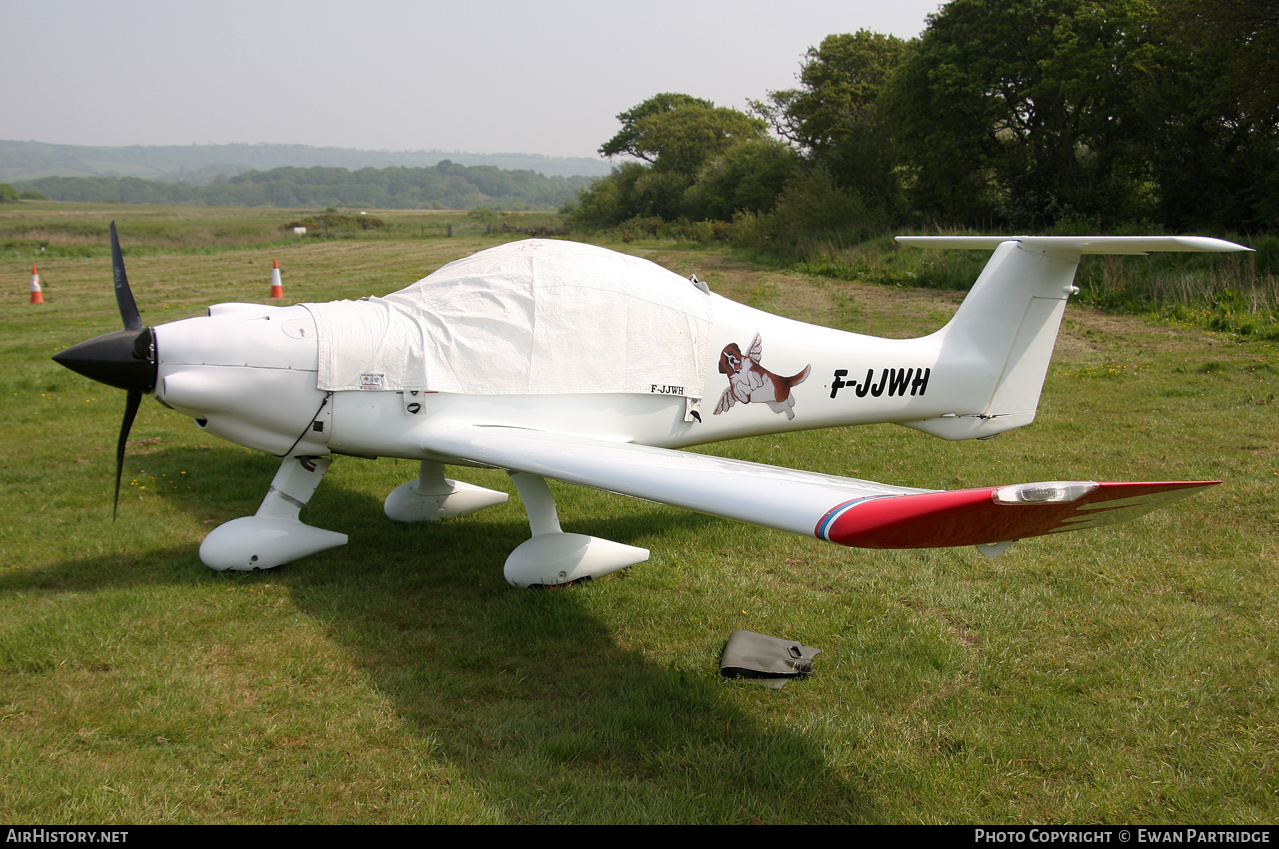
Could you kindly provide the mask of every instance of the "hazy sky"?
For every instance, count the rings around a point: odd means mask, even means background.
[[[775,89],[792,87],[805,50],[829,34],[865,28],[909,38],[919,34],[942,0],[899,0],[895,2],[663,0],[619,3],[602,0],[469,0],[344,0],[187,2],[176,0],[0,0],[5,42],[0,54],[0,139],[91,145],[223,143],[284,143],[394,150],[431,149],[589,157],[620,128],[614,116],[658,92],[677,91],[739,108]]]

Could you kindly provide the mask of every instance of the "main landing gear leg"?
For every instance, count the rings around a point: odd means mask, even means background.
[[[444,465],[440,463],[421,461],[419,478],[404,483],[391,492],[384,504],[384,513],[392,520],[402,522],[427,521],[468,514],[506,501],[508,497],[506,493],[444,478]]]
[[[510,476],[515,484],[528,514],[532,537],[514,550],[505,562],[504,575],[509,584],[522,587],[553,586],[601,576],[649,559],[649,550],[585,535],[562,532],[553,496],[542,477],[520,472],[511,472]]]
[[[254,516],[235,519],[220,526],[207,536],[200,547],[200,558],[206,566],[219,571],[230,569],[245,571],[272,568],[333,547],[346,544],[348,537],[343,534],[309,526],[299,521],[298,516],[318,486],[331,462],[330,457],[314,458],[285,458],[272,482],[270,489]]]

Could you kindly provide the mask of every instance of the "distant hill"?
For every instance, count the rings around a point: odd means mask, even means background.
[[[49,144],[35,141],[0,141],[0,184],[46,177],[137,177],[202,186],[212,184],[218,176],[231,177],[253,170],[263,171],[275,168],[325,166],[349,169],[398,167],[415,168],[434,166],[444,159],[465,166],[482,165],[507,170],[531,170],[547,177],[602,176],[610,173],[609,163],[589,157],[561,158],[529,154],[477,154],[438,151],[372,151],[344,148],[280,144],[186,145],[105,147]]]
[[[230,177],[217,176],[207,185],[131,177],[103,176],[47,177],[12,182],[18,192],[34,192],[56,201],[300,207],[370,207],[384,209],[474,209],[482,207],[510,210],[557,209],[571,201],[595,179],[587,176],[548,176],[526,169],[501,169],[492,165],[464,165],[445,160],[431,167],[366,167],[353,171],[337,166],[284,167],[250,171]]]

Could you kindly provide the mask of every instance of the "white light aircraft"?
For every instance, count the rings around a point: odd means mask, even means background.
[[[510,243],[463,258],[388,297],[282,307],[235,303],[212,306],[206,316],[146,328],[131,294],[114,225],[111,229],[116,296],[126,329],[87,340],[55,355],[57,362],[93,379],[128,391],[117,451],[116,502],[127,436],[144,393],[192,419],[203,431],[283,459],[258,512],[219,526],[201,543],[200,557],[211,569],[265,570],[347,542],[346,535],[302,524],[298,517],[336,455],[420,460],[420,476],[389,493],[384,510],[392,521],[425,521],[466,514],[506,501],[506,494],[445,478],[445,465],[507,469],[525,506],[533,535],[506,559],[505,577],[517,586],[559,585],[606,574],[648,559],[648,550],[561,530],[547,477],[857,547],[912,548],[971,545],[992,556],[1021,538],[1126,521],[1216,483],[1056,481],[949,491],[920,490],[684,452],[679,448],[752,435],[868,423],[896,423],[947,439],[984,438],[1031,423],[1081,254],[1248,250],[1233,243],[1199,237],[898,237],[905,246],[994,250],[992,257],[951,321],[932,335],[908,340],[875,338],[797,322],[745,307],[647,261],[588,245],[544,239]]]

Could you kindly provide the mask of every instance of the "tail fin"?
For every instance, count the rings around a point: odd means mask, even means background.
[[[941,331],[941,362],[962,363],[962,379],[972,400],[971,408],[933,418],[903,423],[908,426],[947,439],[986,438],[1033,421],[1066,301],[1077,289],[1072,282],[1082,254],[1145,254],[1151,251],[1238,251],[1250,249],[1227,241],[1199,237],[1082,237],[914,236],[897,238],[901,244],[935,248],[994,249],[993,255],[951,321]]]

